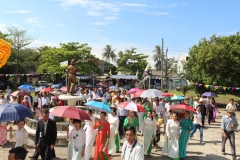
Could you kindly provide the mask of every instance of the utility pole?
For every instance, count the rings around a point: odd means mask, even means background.
[[[167,63],[168,59],[167,61],[168,48],[166,50],[166,58],[165,56],[166,60],[166,66],[165,77],[167,77],[167,73],[168,69],[167,67]]]
[[[161,90],[163,93],[163,61],[164,51],[163,53],[164,47],[164,40],[162,37],[162,49],[161,62]]]

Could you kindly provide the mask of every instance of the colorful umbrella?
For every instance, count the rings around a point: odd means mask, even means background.
[[[136,112],[145,112],[145,110],[143,106],[142,105],[131,102],[123,102],[119,104],[118,107],[128,110],[130,110]]]
[[[35,91],[36,92],[38,92],[47,87],[45,86],[40,86],[36,88]]]
[[[25,91],[16,91],[12,93],[11,92],[11,96],[20,96],[29,95],[29,93]]]
[[[201,95],[204,96],[213,97],[217,97],[217,94],[213,92],[205,92]]]
[[[182,96],[174,96],[170,99],[173,100],[185,100],[186,98]]]
[[[63,86],[60,82],[60,84],[54,84],[50,87],[53,88],[61,88]]]
[[[133,88],[131,89],[126,93],[131,94],[133,94],[141,90],[138,88]]]
[[[40,91],[41,92],[50,92],[54,91],[53,88],[45,88]]]
[[[52,93],[50,94],[56,95],[60,95],[64,94],[60,91],[56,90],[49,93]]]
[[[169,93],[162,93],[162,96],[169,97],[173,96],[173,94]]]
[[[142,93],[140,96],[140,97],[147,98],[153,98],[157,97],[162,98],[162,92],[160,90],[154,89],[149,89],[147,90],[146,90],[143,92]]]
[[[86,106],[93,109],[100,111],[111,113],[112,113],[112,111],[109,106],[101,102],[91,101],[84,104],[86,105]]]
[[[139,90],[141,91],[138,91],[134,93],[134,97],[140,97],[140,96],[144,90]]]
[[[17,121],[21,120],[25,118],[33,115],[32,111],[30,109],[23,105],[19,104],[7,103],[9,104],[4,104],[0,106],[0,122],[13,121]]]
[[[31,92],[35,90],[35,88],[33,86],[26,84],[22,85],[17,88],[23,91],[30,92]]]
[[[81,109],[73,107],[67,106],[60,106],[58,107],[51,112],[52,115],[60,117],[69,118],[77,119],[82,120],[91,120],[91,119],[86,112]]]
[[[111,86],[110,85],[109,90],[118,90],[120,89],[116,86]]]
[[[67,88],[68,87],[64,86],[59,89],[62,91],[67,92]]]
[[[181,113],[185,113],[183,112],[188,111],[193,114],[194,114],[197,112],[190,106],[182,104],[178,104],[178,105],[171,106],[170,108],[171,110]]]

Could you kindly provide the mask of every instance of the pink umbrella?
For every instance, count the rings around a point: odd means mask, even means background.
[[[29,95],[29,93],[25,91],[16,91],[12,93],[11,92],[11,96],[20,96]]]
[[[143,106],[142,105],[131,102],[123,102],[119,104],[118,107],[128,110],[134,111],[137,112],[145,112],[145,110]]]
[[[190,106],[182,104],[177,104],[179,105],[171,106],[170,109],[172,110],[180,113],[184,113],[185,111],[189,111],[190,113],[194,114],[197,112]]]
[[[162,96],[166,97],[170,97],[174,95],[170,93],[162,93]]]
[[[131,94],[133,94],[141,90],[138,88],[133,88],[131,89],[126,93]]]
[[[51,112],[51,114],[57,116],[66,118],[70,118],[82,120],[91,120],[91,119],[86,112],[81,109],[76,108],[74,107],[64,106],[60,106],[58,107]]]
[[[67,92],[67,86],[64,86],[59,89],[62,91]]]
[[[55,90],[52,88],[45,88],[40,91],[42,92],[51,92]]]
[[[140,97],[140,96],[144,90],[140,90],[134,93],[134,97]]]

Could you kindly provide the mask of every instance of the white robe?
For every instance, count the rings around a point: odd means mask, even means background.
[[[92,121],[85,120],[85,124],[83,129],[86,130],[86,136],[87,134],[86,139],[85,154],[84,158],[85,156],[85,160],[89,160],[92,156],[93,157],[92,153],[92,149],[95,138],[95,132],[93,127],[95,126],[95,118],[96,117],[92,116],[90,117]]]
[[[179,121],[174,121],[173,119],[169,119],[171,120],[168,120],[166,127],[166,131],[167,137],[165,138],[165,142],[166,141],[162,150],[162,153],[167,153],[168,155],[168,157],[173,158],[179,158],[179,141],[177,137],[179,134],[180,136],[180,130]],[[168,136],[172,137],[170,138],[172,139],[168,140]]]
[[[111,154],[112,154],[112,153],[116,148],[115,141],[116,137],[113,135],[118,134],[118,132],[119,120],[117,116],[113,116],[110,114],[108,114],[108,121],[110,124],[110,135],[108,149],[108,153]]]
[[[153,138],[153,134],[154,136],[156,132],[156,123],[157,123],[155,119],[145,118],[143,122],[142,132],[144,136],[144,154],[147,155],[147,152],[149,147],[151,143],[151,141],[149,141]]]

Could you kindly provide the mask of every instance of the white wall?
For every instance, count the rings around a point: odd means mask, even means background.
[[[177,66],[176,70],[178,74],[184,71],[183,68],[183,63],[181,62],[186,62],[186,60],[188,56],[188,54],[181,54],[178,59],[177,62],[176,68]]]

